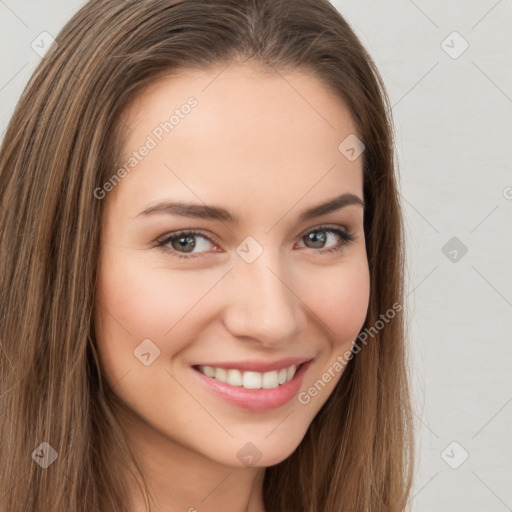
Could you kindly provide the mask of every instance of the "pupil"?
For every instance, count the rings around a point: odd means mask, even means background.
[[[320,247],[321,248],[323,243],[325,243],[325,233],[319,236],[315,233],[323,233],[321,232],[313,232],[308,235],[308,239],[314,243],[320,244],[315,246],[316,248]]]
[[[195,242],[192,236],[185,236],[177,239],[175,241],[179,242],[180,246],[180,248],[184,249],[188,249],[187,248],[186,246],[188,242],[190,245],[190,250],[186,250],[185,252],[192,252],[195,246]],[[184,243],[182,242],[185,241]]]

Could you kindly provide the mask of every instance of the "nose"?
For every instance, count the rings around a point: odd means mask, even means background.
[[[262,345],[268,347],[282,347],[293,342],[302,328],[305,320],[301,306],[302,302],[293,291],[293,279],[290,272],[278,264],[278,259],[271,256],[268,251],[264,251],[262,255],[250,264],[240,259],[229,274],[225,285],[229,299],[228,305],[225,309],[224,320],[225,326],[234,337],[250,338]]]

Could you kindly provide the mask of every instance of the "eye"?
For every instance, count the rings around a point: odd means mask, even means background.
[[[187,230],[171,234],[171,235],[157,242],[157,246],[166,252],[170,253],[174,256],[181,258],[191,258],[196,257],[199,255],[194,253],[194,249],[199,248],[199,253],[203,252],[201,249],[207,250],[208,243],[215,244],[212,240],[200,232],[193,230]],[[197,243],[195,239],[202,239],[202,242]],[[185,253],[179,253],[183,249]]]
[[[211,244],[216,248],[215,242],[209,237],[199,231],[191,230],[185,230],[183,231],[175,232],[156,242],[156,246],[175,257],[189,259],[204,255],[208,250],[208,245]],[[301,240],[313,245],[308,247],[319,253],[329,253],[340,251],[346,246],[355,240],[354,235],[338,227],[328,226],[319,226],[301,236]],[[326,244],[334,239],[335,246],[325,247]],[[338,243],[335,242],[338,237]]]
[[[301,241],[305,241],[305,243],[311,243],[313,249],[323,249],[315,252],[328,253],[340,251],[346,246],[355,240],[355,236],[353,234],[338,227],[328,226],[318,226],[301,237]],[[335,245],[327,248],[325,246],[329,240],[334,240]],[[336,238],[340,241],[336,244]]]

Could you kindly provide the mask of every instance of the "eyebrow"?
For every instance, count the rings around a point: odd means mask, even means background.
[[[136,216],[148,216],[162,213],[187,217],[222,221],[237,225],[240,221],[238,216],[221,207],[204,205],[182,202],[168,202],[164,201],[147,208]],[[298,218],[299,222],[303,222],[319,216],[340,210],[351,205],[359,205],[365,207],[364,201],[356,195],[349,193],[345,193],[326,202],[303,211]]]

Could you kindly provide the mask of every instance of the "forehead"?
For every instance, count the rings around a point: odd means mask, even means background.
[[[350,162],[337,148],[347,136],[357,133],[352,116],[342,100],[307,71],[278,71],[245,64],[210,70],[186,70],[154,82],[138,95],[124,113],[122,120],[125,127],[121,163],[125,163],[143,146],[152,146],[144,158],[133,162],[133,170],[116,189],[115,194],[129,195],[136,203],[145,204],[162,197],[231,203],[234,209],[243,209],[244,201],[249,199],[262,207],[270,203],[289,207],[307,195],[304,206],[346,192],[362,195],[362,157]]]

